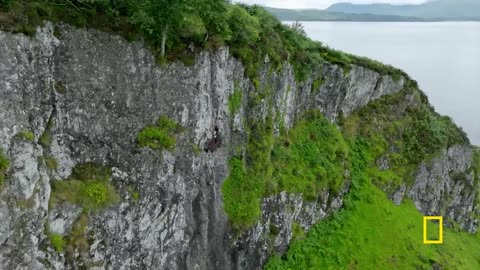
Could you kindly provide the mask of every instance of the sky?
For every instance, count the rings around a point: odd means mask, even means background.
[[[319,9],[324,9],[329,7],[330,5],[341,2],[349,2],[359,4],[379,3],[402,4],[418,4],[423,3],[428,1],[426,0],[236,0],[233,2],[240,2],[250,4],[259,4],[265,6],[281,8],[302,9],[308,8]]]

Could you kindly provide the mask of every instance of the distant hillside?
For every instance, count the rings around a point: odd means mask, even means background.
[[[419,5],[402,5],[380,4],[362,4],[340,3],[333,5],[325,10],[328,12],[340,12],[350,14],[390,15],[422,18],[428,20],[480,20],[480,1],[476,0],[438,0]]]
[[[276,16],[279,20],[286,21],[393,21],[425,21],[425,19],[419,18],[400,16],[385,15],[365,14],[350,14],[339,12],[320,10],[315,9],[299,10],[284,9],[265,7],[268,11]]]

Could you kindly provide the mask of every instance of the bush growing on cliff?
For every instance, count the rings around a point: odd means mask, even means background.
[[[164,150],[171,150],[174,148],[176,141],[174,135],[182,131],[182,127],[178,124],[166,116],[162,115],[157,121],[155,125],[150,125],[141,130],[138,134],[137,139],[139,145],[143,147],[148,147],[153,149]]]
[[[72,174],[68,179],[55,182],[52,187],[51,205],[60,202],[68,202],[79,205],[87,210],[99,210],[114,204],[120,199],[114,187],[110,184],[111,169],[103,166],[91,163],[87,163],[76,167],[73,169]]]
[[[240,108],[242,104],[242,100],[243,94],[242,90],[235,87],[234,91],[229,97],[228,102],[228,106],[230,114],[234,115]]]
[[[58,233],[50,232],[47,235],[49,239],[49,240],[57,252],[62,253],[64,249],[65,243],[65,241],[62,235]]]
[[[9,160],[5,157],[3,153],[3,149],[1,147],[0,149],[0,187],[2,186],[6,172],[10,164]]]

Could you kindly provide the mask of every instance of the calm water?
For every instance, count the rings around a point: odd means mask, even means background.
[[[327,43],[330,47],[358,55],[365,56],[396,66],[404,70],[419,82],[420,87],[428,94],[431,103],[439,113],[451,116],[457,124],[465,130],[474,144],[480,145],[480,22],[407,23],[374,23],[352,22],[303,22],[306,32],[311,38]]]

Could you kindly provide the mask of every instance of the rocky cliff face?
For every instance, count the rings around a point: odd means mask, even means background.
[[[478,184],[475,180],[475,174],[472,168],[473,155],[474,155],[472,147],[464,145],[457,145],[442,151],[439,155],[431,160],[423,162],[417,170],[414,183],[409,186],[405,184],[400,187],[393,195],[393,199],[396,204],[400,203],[405,196],[412,199],[419,210],[426,215],[435,216],[443,216],[446,220],[446,225],[452,225],[452,221],[456,222],[464,229],[474,234],[477,230],[479,209],[476,204]]]
[[[227,48],[198,54],[195,65],[188,67],[178,62],[159,68],[152,54],[140,43],[129,43],[119,37],[91,30],[80,30],[64,25],[54,27],[48,24],[31,37],[0,32],[0,145],[12,163],[0,192],[0,269],[259,269],[272,251],[283,252],[291,239],[293,223],[308,230],[314,223],[341,207],[343,194],[348,191],[348,178],[340,195],[333,197],[325,190],[314,203],[303,201],[301,195],[284,193],[263,199],[261,218],[253,228],[240,233],[232,230],[223,209],[221,186],[228,174],[228,162],[236,148],[245,150],[246,135],[245,119],[266,119],[268,103],[274,104],[277,125],[282,122],[287,128],[308,109],[318,108],[333,122],[340,113],[345,115],[384,95],[400,91],[405,83],[403,78],[398,81],[356,65],[346,76],[340,67],[326,63],[312,74],[325,81],[315,90],[313,79],[296,84],[291,66],[285,65],[281,72],[270,72],[267,63],[260,77],[259,90],[246,77],[241,63],[230,56]],[[120,201],[115,205],[99,211],[86,212],[72,204],[49,205],[52,183],[69,177],[74,167],[90,161],[112,168],[111,182],[120,196]],[[428,196],[441,197],[444,190],[450,190],[453,197],[445,206],[449,215],[462,219],[471,209],[472,193],[465,194],[458,200],[459,187],[448,185],[448,170],[465,170],[472,158],[467,149],[460,147],[446,151],[433,168],[423,164],[414,186],[400,193],[414,198],[419,209],[426,213],[441,211],[444,205],[432,204]],[[143,127],[154,122],[161,115],[167,115],[183,126],[185,131],[177,135],[175,150],[161,152],[137,146],[136,136]],[[47,230],[67,236],[78,223],[86,221],[84,228],[88,244],[85,249],[72,252],[57,252],[49,243]],[[224,144],[214,154],[197,151],[211,135],[215,124],[222,130]],[[245,105],[255,91],[264,91],[266,85],[272,86],[274,92],[260,100],[258,108],[252,111]],[[242,106],[234,116],[228,111],[228,99],[236,87],[243,92]],[[446,183],[431,193],[426,187],[435,181],[437,175]],[[34,138],[30,141],[18,135],[24,131],[33,131]],[[46,144],[45,137],[52,139]]]

